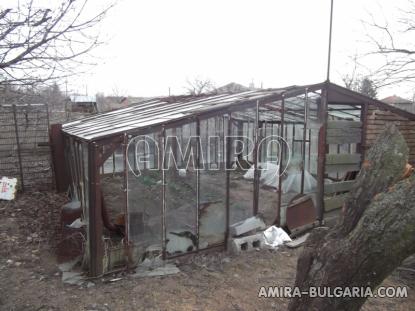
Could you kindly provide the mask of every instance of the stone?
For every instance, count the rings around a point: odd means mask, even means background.
[[[296,248],[300,246],[305,243],[307,239],[310,234],[311,233],[308,233],[292,241],[288,242],[285,243],[286,246],[290,248]]]
[[[254,230],[262,230],[266,228],[266,227],[265,223],[258,217],[256,216],[245,219],[246,220],[242,221],[234,224],[230,226],[230,232],[232,236],[239,236]]]
[[[253,235],[244,237],[237,238],[233,238],[230,242],[230,251],[235,254],[238,254],[242,252],[254,250],[258,248],[262,248],[264,244],[264,240],[262,232],[257,234]]]
[[[173,264],[165,264],[165,265],[151,269],[149,269],[145,267],[139,267],[136,269],[136,273],[135,273],[130,276],[140,278],[144,277],[161,276],[175,274],[180,272],[180,270]]]
[[[66,271],[62,273],[62,282],[66,284],[75,285],[82,285],[84,281],[84,279],[81,273],[79,272],[66,272]]]

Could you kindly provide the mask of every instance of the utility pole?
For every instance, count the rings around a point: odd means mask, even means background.
[[[330,18],[329,36],[328,56],[327,69],[327,79],[325,80],[329,81],[330,77],[330,73],[331,57],[331,49],[332,33],[332,29],[333,11],[333,0],[331,0]]]

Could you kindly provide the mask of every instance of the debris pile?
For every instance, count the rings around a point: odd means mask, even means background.
[[[241,252],[261,249],[262,248],[270,248],[274,249],[286,242],[291,240],[287,233],[283,229],[272,226],[267,229],[264,221],[257,216],[253,216],[245,220],[231,225],[230,232],[231,238],[229,242],[229,248],[232,253],[237,254]]]

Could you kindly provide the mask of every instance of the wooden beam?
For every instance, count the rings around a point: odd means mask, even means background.
[[[346,136],[357,135],[361,135],[362,131],[360,128],[332,128],[327,130],[327,136]]]
[[[326,157],[326,165],[343,164],[356,164],[360,163],[361,159],[361,154],[357,153],[355,154],[327,154]]]
[[[327,124],[327,128],[330,129],[342,129],[357,128],[361,128],[362,126],[362,122],[358,121],[349,121],[342,120],[338,121],[328,121]]]
[[[346,194],[342,194],[330,197],[326,197],[324,200],[325,204],[325,211],[328,212],[337,209],[342,208],[344,202],[348,194],[349,193],[344,193]]]
[[[361,134],[356,135],[354,134],[349,134],[351,135],[339,136],[327,136],[326,143],[329,144],[343,144],[356,143],[360,143],[361,141]]]
[[[337,182],[325,185],[325,194],[329,194],[333,193],[349,191],[351,189],[355,182],[354,180],[350,180],[352,181],[347,181]]]
[[[360,165],[358,164],[338,164],[334,165],[326,165],[325,169],[325,173],[334,173],[336,172],[341,173],[355,171],[359,171],[360,169]]]
[[[325,175],[325,165],[327,149],[328,149],[326,140],[327,136],[326,130],[328,121],[327,120],[328,91],[328,85],[327,83],[323,89],[322,87],[321,101],[318,107],[318,119],[321,124],[318,136],[318,149],[317,172],[317,190],[316,197],[317,219],[321,225],[324,221],[324,213],[325,209],[324,204],[324,191],[325,183],[324,185]]]

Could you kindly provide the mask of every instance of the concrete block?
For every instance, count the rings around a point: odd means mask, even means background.
[[[254,230],[262,230],[266,229],[266,225],[265,224],[259,217],[256,216],[245,219],[246,220],[242,221],[234,224],[230,226],[230,232],[232,236],[239,236]]]
[[[264,245],[264,241],[263,234],[259,233],[254,235],[243,237],[237,238],[233,238],[230,242],[230,251],[235,254],[238,254],[242,252],[254,250],[258,248],[262,248]]]

